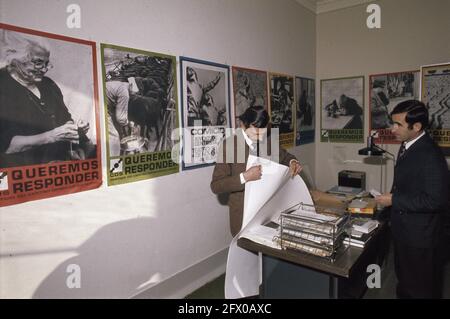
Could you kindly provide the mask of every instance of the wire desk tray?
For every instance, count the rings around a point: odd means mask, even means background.
[[[282,249],[290,249],[325,258],[332,262],[342,253],[347,249],[342,243],[347,229],[351,227],[350,214],[344,209],[315,205],[306,204],[301,202],[280,213],[280,220],[279,235],[274,238],[275,242],[279,244]]]

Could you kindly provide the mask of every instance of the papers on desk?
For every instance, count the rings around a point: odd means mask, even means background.
[[[370,233],[378,227],[379,223],[377,220],[374,220],[366,218],[359,218],[353,220],[353,229],[359,232],[366,233],[364,234]]]
[[[374,199],[370,198],[366,198],[368,199],[354,199],[348,206],[348,211],[352,213],[369,214],[374,214],[374,213],[376,209],[377,205]]]
[[[307,188],[300,176],[290,177],[289,167],[267,160],[262,160],[254,156],[250,155],[247,162],[247,169],[252,166],[261,163],[262,167],[262,176],[260,180],[246,183],[245,190],[243,225],[241,231],[233,239],[230,245],[228,256],[225,283],[225,298],[242,298],[258,294],[260,282],[260,261],[258,256],[251,252],[237,246],[237,240],[242,236],[247,238],[259,240],[263,243],[267,241],[270,236],[272,231],[258,226],[264,225],[272,219],[276,220],[279,218],[273,214],[278,211],[278,216],[283,211],[301,202],[312,205],[313,201]],[[256,231],[251,229],[256,227]]]
[[[360,194],[363,192],[362,188],[357,188],[341,186],[335,186],[330,189],[326,192],[333,194],[348,195],[355,195],[355,196]]]
[[[297,211],[290,216],[297,216],[302,219],[289,219],[285,220],[285,225],[289,227],[290,226],[297,228],[306,228],[312,231],[316,231],[320,234],[331,234],[336,231],[339,224],[343,219],[343,217],[337,219],[336,217],[320,214],[308,212],[301,211]],[[319,223],[321,222],[329,222],[327,223]]]
[[[277,228],[273,228],[262,225],[256,225],[252,227],[245,232],[241,234],[240,238],[246,238],[254,242],[273,248],[277,249],[281,249],[280,245],[273,239],[278,235],[279,230]]]

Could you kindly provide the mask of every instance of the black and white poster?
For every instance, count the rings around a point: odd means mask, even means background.
[[[290,148],[294,146],[295,142],[295,110],[294,77],[288,75],[276,73],[269,73],[270,93],[270,109],[272,128],[279,128],[280,146],[286,148]]]
[[[267,76],[267,72],[258,70],[243,68],[234,66],[232,67],[233,81],[233,86],[235,113],[234,113],[236,117],[240,116],[248,108],[252,106],[263,106],[268,112]],[[239,119],[235,118],[235,129],[240,127]]]
[[[419,70],[415,71],[410,71],[371,75],[369,78],[370,95],[369,104],[370,115],[369,126],[369,133],[375,137],[375,142],[379,144],[395,144],[399,143],[395,138],[390,129],[391,123],[390,113],[396,105],[404,101],[412,99],[419,99]]]
[[[364,134],[363,130],[364,120],[364,76],[354,77],[321,80],[321,142],[338,142],[361,143],[364,141]]]
[[[180,57],[180,70],[182,93],[182,134],[183,138],[182,153],[182,164],[183,169],[191,169],[211,165],[215,163],[218,149],[221,141],[225,136],[227,127],[231,127],[229,80],[229,66],[201,60],[184,57]]]
[[[178,114],[176,80],[176,58],[173,56],[107,44],[101,44],[105,111],[106,121],[108,185],[116,185],[175,173],[179,171],[178,159],[172,160],[172,149],[174,145],[172,134],[178,127]]]
[[[444,63],[442,64],[430,65],[421,67],[421,100],[429,107],[430,125],[429,132],[433,138],[443,150],[443,151],[446,156],[450,156],[450,63]]]
[[[296,146],[315,142],[314,141],[315,129],[315,81],[312,79],[301,77],[296,77],[295,81],[297,107],[296,114]]]
[[[0,206],[72,193],[99,187],[102,183],[101,172],[101,165],[96,62],[96,48],[94,42],[3,24],[0,25]]]

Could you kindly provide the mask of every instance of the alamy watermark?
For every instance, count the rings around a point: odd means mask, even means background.
[[[77,28],[77,29],[81,28],[81,7],[77,4],[71,4],[67,6],[66,11],[69,14],[66,20],[66,24],[69,29],[72,29]]]
[[[370,289],[377,288],[381,288],[381,269],[379,265],[377,264],[371,264],[367,266],[367,272],[370,273],[366,281],[367,287]]]
[[[247,143],[242,133],[238,132],[242,129],[229,128],[214,126],[201,126],[200,124],[191,127],[183,128],[179,128],[172,131],[171,138],[174,144],[171,150],[171,157],[174,162],[183,160],[186,164],[199,163],[246,163],[246,147]],[[270,130],[264,129],[258,132],[258,138],[252,140],[252,153],[258,156],[279,163],[279,128],[271,128]],[[225,146],[226,152],[223,152],[224,148],[222,144]]]
[[[81,288],[81,268],[79,265],[75,264],[69,264],[66,269],[66,272],[69,274],[66,279],[66,285],[69,289],[80,288]]]
[[[366,13],[370,13],[366,21],[366,24],[369,29],[374,29],[374,28],[378,29],[381,28],[381,7],[377,4],[369,4],[366,9]]]

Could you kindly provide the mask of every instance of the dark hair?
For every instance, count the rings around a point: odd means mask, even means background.
[[[257,128],[263,128],[267,127],[270,118],[268,113],[264,108],[263,106],[256,105],[250,107],[245,110],[245,112],[238,117],[245,127],[246,128],[250,127],[250,125],[252,125]]]
[[[408,123],[408,128],[411,129],[415,123],[421,123],[422,127],[421,129],[423,130],[427,128],[429,123],[429,116],[428,109],[425,104],[417,100],[407,100],[396,105],[390,114],[392,115],[397,114],[403,113],[407,113],[405,119],[406,123]]]

